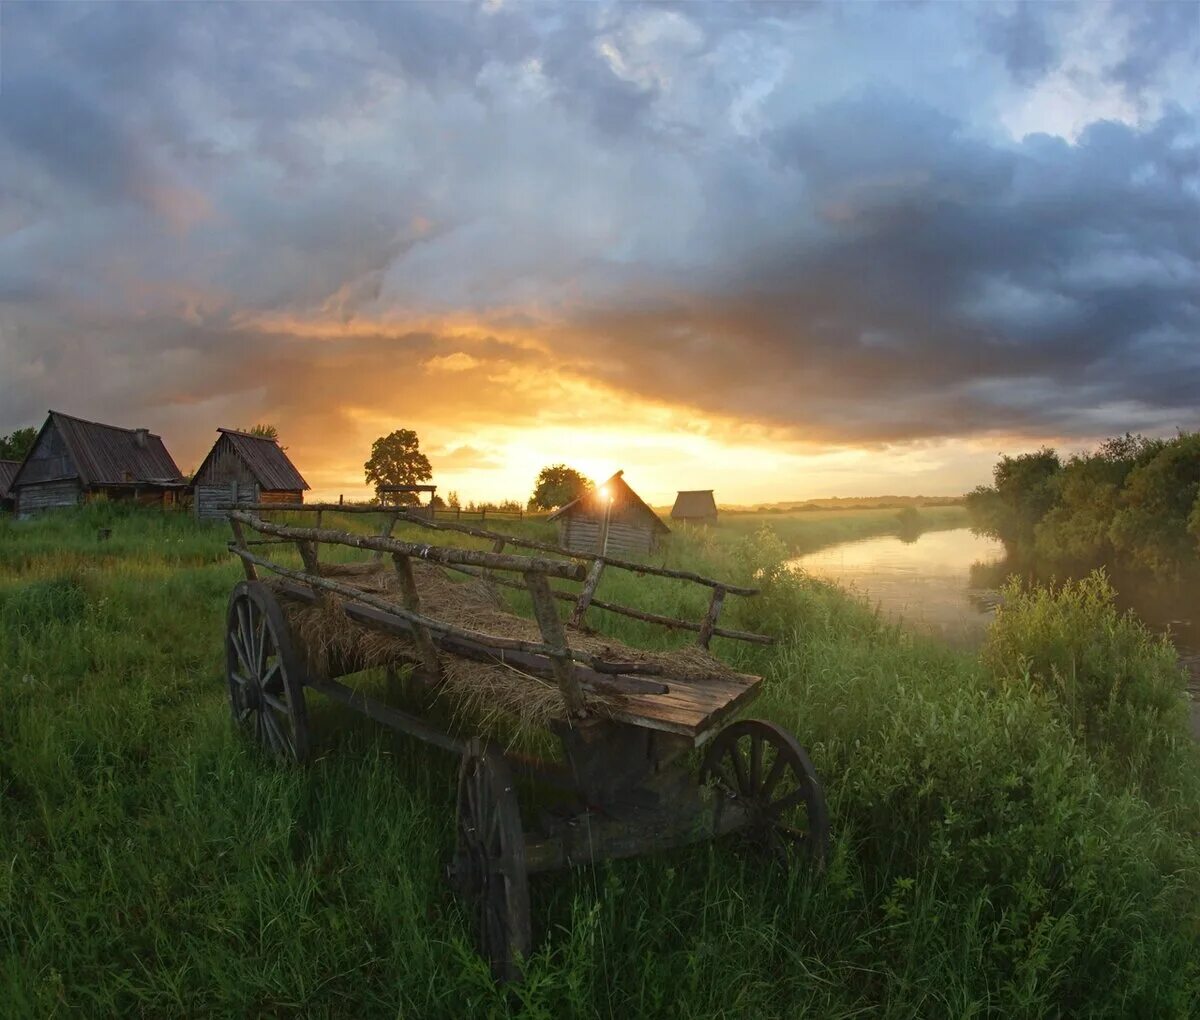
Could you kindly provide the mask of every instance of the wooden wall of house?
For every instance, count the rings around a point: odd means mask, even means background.
[[[653,529],[638,524],[620,520],[610,520],[606,550],[609,555],[619,557],[647,555],[656,548],[656,535]],[[569,515],[559,519],[559,544],[572,551],[588,554],[599,554],[601,522],[599,518],[580,515]]]
[[[303,503],[303,490],[261,490],[258,497],[258,502],[274,504],[280,504]]]
[[[256,482],[247,483],[232,480],[222,483],[196,484],[194,489],[193,506],[195,516],[199,519],[217,520],[224,519],[235,502],[249,502],[283,504],[303,502],[303,491],[271,490],[260,490]]]
[[[33,483],[39,484],[67,479],[78,480],[78,471],[68,451],[66,444],[57,428],[52,423],[38,437],[19,473],[22,486]]]
[[[257,487],[257,479],[244,461],[238,454],[227,436],[222,435],[218,440],[210,457],[205,464],[202,471],[193,480],[195,485],[228,485],[231,481],[236,481],[248,490],[250,486]]]
[[[41,511],[61,508],[78,506],[82,500],[82,488],[77,478],[29,484],[22,484],[17,491],[17,516],[21,519],[26,519]]]
[[[246,484],[233,479],[222,483],[196,484],[194,488],[193,507],[196,518],[204,520],[223,520],[236,502],[260,502],[257,482],[251,481]]]

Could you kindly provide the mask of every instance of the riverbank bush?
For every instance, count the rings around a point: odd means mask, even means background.
[[[985,666],[1000,684],[1030,687],[1047,695],[1065,724],[1077,735],[1118,786],[1128,784],[1152,799],[1170,800],[1178,796],[1180,772],[1196,766],[1189,726],[1186,681],[1173,646],[1166,638],[1154,635],[1134,615],[1117,611],[1116,594],[1101,570],[1080,580],[1067,582],[1056,588],[1045,586],[1026,587],[1013,578],[1002,591],[1002,601],[980,656]]]
[[[231,733],[220,665],[224,601],[240,570],[222,550],[226,531],[150,516],[141,546],[135,520],[116,519],[111,541],[99,544],[85,514],[0,529],[0,982],[13,1015],[595,1016],[734,1017],[1190,1016],[1200,1011],[1200,798],[1182,784],[1171,799],[1116,782],[1046,688],[1019,675],[1002,684],[978,659],[886,623],[859,600],[780,566],[795,550],[776,533],[717,529],[673,544],[670,562],[764,584],[759,600],[729,600],[733,620],[777,635],[775,648],[722,645],[721,653],[767,679],[751,714],[788,725],[810,749],[831,801],[835,850],[825,874],[779,873],[721,843],[534,880],[535,951],[520,989],[497,990],[469,948],[469,920],[440,882],[439,863],[453,839],[454,760],[381,731],[315,696],[309,701],[318,759],[304,771],[275,768]],[[655,612],[682,607],[679,584],[650,578],[619,593]],[[641,624],[598,616],[606,632],[628,639],[644,637]],[[28,536],[37,552],[15,554]]]
[[[1200,576],[1200,433],[1182,433],[1170,440],[1128,435],[1107,440],[1096,451],[1075,455],[1062,464],[1054,450],[1002,458],[995,468],[993,486],[976,488],[965,500],[972,528],[1002,540],[1014,561],[1046,577],[1051,573],[1080,576],[1101,565],[1114,572],[1171,581]]]

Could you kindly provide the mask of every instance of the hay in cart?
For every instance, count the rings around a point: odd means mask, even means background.
[[[277,592],[289,625],[310,670],[325,675],[392,666],[398,663],[418,661],[419,651],[412,639],[357,623],[344,612],[345,598],[326,592],[317,603],[289,597],[290,585],[271,578],[267,583]],[[439,654],[441,680],[435,692],[457,718],[468,718],[484,726],[504,722],[523,728],[541,727],[566,717],[563,700],[555,683],[512,664],[479,662]],[[424,613],[462,628],[533,642],[542,639],[538,623],[505,609],[497,584],[487,579],[470,577],[459,580],[435,564],[416,562],[412,567]],[[608,661],[634,663],[667,684],[671,680],[703,676],[733,680],[740,675],[706,649],[692,646],[663,652],[640,649],[568,623],[570,645]],[[336,579],[366,594],[399,599],[399,578],[389,563],[319,563],[320,576]],[[620,693],[589,691],[583,695],[588,712],[608,716],[620,705]]]

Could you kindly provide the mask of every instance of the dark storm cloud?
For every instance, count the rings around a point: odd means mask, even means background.
[[[1002,56],[1006,67],[1020,84],[1029,84],[1036,81],[1054,66],[1059,52],[1053,38],[1053,30],[1047,23],[1047,16],[1053,12],[1050,5],[1034,3],[1029,0],[1021,0],[1008,10],[989,5],[983,11],[983,22],[985,37],[990,47]]]
[[[544,343],[543,367],[608,382],[618,389],[832,441],[878,442],[998,431],[1081,435],[1173,424],[1200,392],[1200,186],[1196,90],[1169,81],[1198,43],[1194,4],[1120,7],[869,5],[6,5],[0,15],[0,333],[0,432],[81,397],[116,412],[149,408],[297,406],[296,401],[383,408],[398,365],[458,350],[440,320],[469,317],[483,330],[520,330]],[[1053,100],[1086,127],[1075,137],[1009,135],[1002,117],[1018,107],[1037,122],[1040,84],[1058,74]],[[481,367],[436,376],[449,405],[493,368],[527,364],[511,345],[475,344],[468,353]],[[1138,121],[1106,122],[1087,111],[1105,88],[1137,95]],[[354,336],[288,336],[287,322],[360,325]],[[1098,58],[1070,33],[1090,18],[1112,47]]]

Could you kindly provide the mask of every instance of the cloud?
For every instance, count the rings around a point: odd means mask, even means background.
[[[613,425],[625,401],[638,423],[700,432],[708,422],[785,442],[887,445],[995,435],[1072,436],[1196,423],[1200,175],[1195,6],[705,5],[531,7],[519,5],[87,6],[6,4],[0,103],[0,225],[0,431],[36,420],[51,404],[97,416],[174,422],[200,450],[216,424],[267,418],[334,459],[398,416],[459,430],[438,440],[446,450],[479,450],[468,429],[584,427],[600,405]]]

